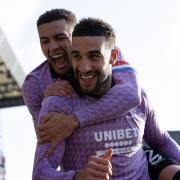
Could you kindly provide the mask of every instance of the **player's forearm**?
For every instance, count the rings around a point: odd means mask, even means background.
[[[165,134],[164,138],[163,142],[164,141],[163,145],[161,147],[161,151],[162,149],[163,153],[167,154],[170,158],[175,159],[179,164],[180,162],[180,146],[172,139],[168,133],[166,134]]]
[[[42,105],[43,95],[39,86],[39,82],[36,79],[32,78],[30,79],[26,79],[24,83],[23,82],[22,91],[22,95],[25,103],[32,117],[35,128],[37,125],[38,119],[40,110]],[[35,87],[37,88],[34,88]]]
[[[64,180],[72,180],[73,176],[74,176],[75,172],[74,170],[68,171],[66,172],[58,171],[54,169],[44,168],[42,168],[37,171],[33,173],[33,177],[32,180],[61,180],[59,179]]]
[[[168,133],[168,132],[161,130],[160,126],[155,122],[157,121],[151,120],[150,122],[146,124],[145,133],[145,137],[144,135],[145,140],[148,144],[149,145],[153,148],[159,151],[160,153],[165,154],[169,157],[175,160],[180,163],[180,146],[172,139]],[[154,116],[152,116],[153,118],[151,119],[155,119]]]
[[[55,180],[63,179],[67,180],[71,180],[74,175],[75,171],[69,171],[65,172],[56,170],[61,163],[65,149],[65,143],[64,141],[60,143],[55,151],[52,156],[48,157],[46,154],[48,147],[49,149],[49,144],[43,144],[39,146],[37,146],[35,156],[35,158],[33,170],[33,180],[50,180],[48,179]]]

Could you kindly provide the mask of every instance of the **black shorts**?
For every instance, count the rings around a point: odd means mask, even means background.
[[[148,162],[148,166],[150,178],[153,180],[158,180],[158,177],[162,169],[163,169],[168,166],[178,164],[175,160],[169,158],[165,155],[161,154],[149,147],[144,147],[144,151],[146,155]],[[179,177],[178,172],[174,177],[173,179],[173,180],[177,180],[175,179],[174,178],[177,176],[178,179],[180,180],[178,177]]]

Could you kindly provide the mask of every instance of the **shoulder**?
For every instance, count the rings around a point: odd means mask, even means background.
[[[42,84],[46,84],[50,83],[50,77],[49,79],[50,75],[49,66],[47,60],[45,61],[38,66],[32,71],[27,75],[23,83],[22,87],[22,91],[24,91],[28,92],[28,89],[37,88],[39,88]]]
[[[25,79],[24,84],[30,80],[35,81],[41,80],[42,77],[44,77],[44,75],[49,73],[49,67],[47,59],[46,61],[45,61],[38,66],[34,69],[27,75]]]
[[[154,111],[154,110],[152,106],[151,102],[147,94],[144,89],[141,89],[141,99],[142,99],[141,103],[138,107],[142,109],[143,111],[147,113],[147,112]]]
[[[112,71],[113,73],[120,72],[136,72],[135,68],[128,62],[124,60],[119,60],[121,61],[117,61],[114,65],[113,63]]]

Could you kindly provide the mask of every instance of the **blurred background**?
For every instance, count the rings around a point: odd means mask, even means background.
[[[149,1],[143,0],[110,0],[93,0],[89,1],[79,0],[33,0],[29,1],[17,0],[0,0],[0,82],[0,172],[1,180],[30,180],[32,171],[33,162],[36,140],[31,117],[27,109],[23,104],[20,88],[25,77],[28,73],[45,59],[40,48],[36,25],[36,21],[42,13],[53,8],[64,8],[72,11],[77,15],[78,19],[85,17],[96,17],[104,19],[114,27],[117,37],[117,45],[122,51],[124,56],[138,71],[142,86],[147,92],[157,113],[158,120],[161,126],[172,133],[178,140],[179,136],[176,132],[180,130],[179,104],[180,100],[180,35],[180,14],[179,10],[180,4],[180,0],[153,0]]]

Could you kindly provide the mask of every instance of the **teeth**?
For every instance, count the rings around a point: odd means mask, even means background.
[[[90,76],[85,75],[81,75],[82,78],[85,79],[89,79],[94,77],[94,75],[88,75]]]
[[[59,58],[63,57],[63,54],[59,54],[57,55],[53,55],[52,58]]]

